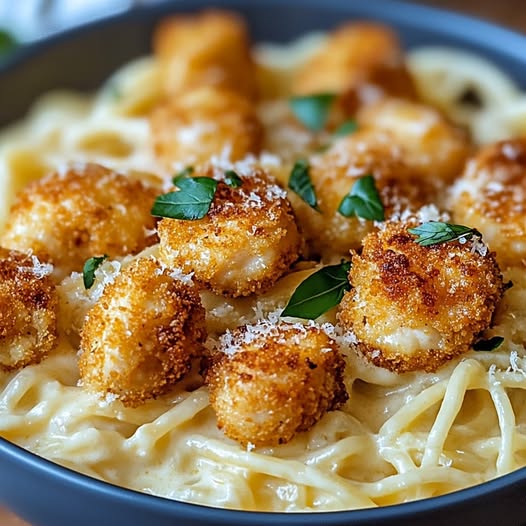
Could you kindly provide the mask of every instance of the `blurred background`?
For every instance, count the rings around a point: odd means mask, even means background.
[[[41,38],[70,26],[125,11],[135,5],[154,3],[159,0],[6,0],[0,0],[0,29],[8,29],[19,40],[32,40]],[[526,33],[526,12],[524,0],[413,0],[414,3],[428,4],[476,15],[513,28]]]
[[[507,26],[526,34],[526,3],[522,0],[419,0],[412,3],[418,3],[432,5],[446,9],[462,12],[491,20],[492,22]]]
[[[0,53],[15,44],[10,38],[11,34],[16,40],[23,41],[36,40],[71,26],[126,11],[135,5],[154,3],[160,0],[0,0]],[[413,0],[413,3],[427,4],[484,18],[498,24],[506,26],[526,34],[526,0]],[[0,526],[24,526],[25,524],[0,506]],[[9,29],[8,34],[1,31]],[[209,3],[213,6],[213,0]]]

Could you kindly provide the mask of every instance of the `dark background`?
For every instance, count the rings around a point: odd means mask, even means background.
[[[413,3],[427,4],[443,8],[462,12],[491,20],[492,22],[507,26],[526,34],[526,3],[522,0],[420,0]]]

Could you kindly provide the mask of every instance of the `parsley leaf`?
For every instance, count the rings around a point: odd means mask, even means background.
[[[236,188],[240,187],[242,184],[242,180],[236,172],[232,170],[227,170],[224,175],[224,181],[229,187]]]
[[[290,175],[288,185],[290,189],[294,191],[297,195],[311,207],[319,212],[316,193],[310,177],[310,167],[308,161],[300,158],[300,160],[296,161]]]
[[[0,57],[9,54],[12,50],[18,46],[18,43],[14,36],[11,35],[8,31],[4,29],[0,29]]]
[[[191,166],[187,166],[175,175],[172,179],[173,184],[177,186],[179,182],[183,179],[190,177],[193,173],[195,169]]]
[[[351,289],[348,279],[348,275],[351,265],[351,261],[342,261],[340,264],[328,266],[321,269],[308,277],[296,288],[287,305],[281,314],[282,317],[289,316],[306,319],[316,319],[330,309],[339,304],[345,292]]]
[[[492,351],[496,349],[501,346],[504,341],[504,337],[499,336],[495,336],[485,340],[478,340],[473,346],[474,351]]]
[[[343,198],[338,209],[339,213],[346,217],[356,216],[367,220],[384,221],[385,217],[384,207],[382,203],[372,175],[367,175],[358,179],[353,185],[350,192]]]
[[[213,179],[206,177],[197,177],[193,178],[185,178],[178,180],[177,184],[179,191],[172,192],[159,196],[154,203],[150,213],[154,216],[188,220],[194,220],[203,218],[208,212],[215,195],[218,183]]]
[[[342,137],[353,133],[358,130],[358,125],[356,121],[351,119],[344,122],[341,126],[336,129],[333,135],[336,137]]]
[[[86,290],[92,288],[95,278],[95,272],[99,267],[109,256],[105,254],[104,256],[98,257],[92,257],[88,259],[85,263],[83,267],[83,283]]]
[[[430,221],[417,227],[408,229],[408,232],[417,236],[416,242],[422,246],[429,246],[448,242],[458,240],[462,238],[468,240],[474,235],[482,236],[476,229],[460,225],[446,223],[442,222]]]
[[[312,95],[292,97],[289,102],[292,111],[298,120],[306,127],[312,131],[319,131],[323,129],[328,119],[330,108],[336,97],[334,93],[321,93]]]

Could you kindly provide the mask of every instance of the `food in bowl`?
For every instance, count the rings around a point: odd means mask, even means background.
[[[524,142],[520,137],[520,119],[509,110],[521,101],[510,81],[489,64],[455,50],[419,49],[405,55],[390,29],[372,23],[346,23],[329,35],[309,35],[287,46],[251,46],[243,20],[228,12],[209,11],[167,19],[156,33],[153,57],[138,59],[117,72],[93,98],[63,93],[44,96],[23,123],[4,132],[1,156],[7,172],[2,193],[6,215],[1,236],[0,435],[62,465],[115,484],[175,499],[227,508],[267,511],[321,511],[381,506],[434,496],[471,486],[526,465],[522,434],[525,380],[522,325],[523,193]]]

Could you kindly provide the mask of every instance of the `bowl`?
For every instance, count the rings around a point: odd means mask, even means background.
[[[271,524],[278,526],[351,525],[355,526],[434,525],[494,524],[515,526],[526,523],[526,468],[477,486],[442,496],[404,504],[364,510],[303,514],[267,513],[225,510],[164,499],[111,485],[67,469],[37,456],[0,438],[0,502],[36,526],[111,526],[175,526],[261,526]],[[328,29],[349,18],[373,19],[387,23],[398,31],[406,47],[429,44],[444,44],[477,52],[495,62],[522,86],[526,88],[526,38],[482,21],[431,8],[388,0],[365,2],[358,0],[216,0],[214,6],[238,10],[248,21],[254,40],[285,41],[311,30]],[[92,89],[100,85],[119,65],[148,50],[151,34],[156,21],[168,13],[197,10],[209,5],[208,0],[180,0],[142,8],[70,31],[21,49],[0,67],[0,124],[4,125],[22,116],[37,95],[54,88]]]

